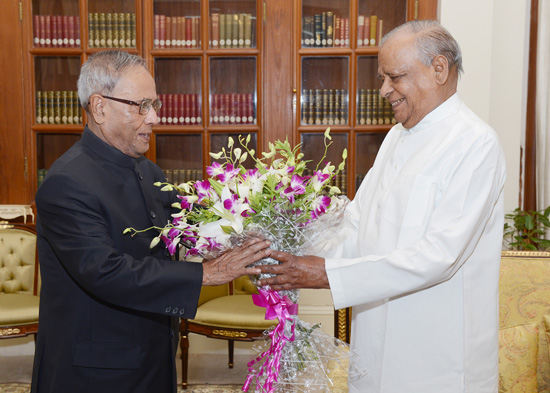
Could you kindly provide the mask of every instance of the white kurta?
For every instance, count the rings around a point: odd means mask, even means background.
[[[368,375],[350,383],[349,391],[365,393],[496,393],[498,377],[498,284],[503,225],[503,187],[505,179],[504,156],[495,132],[475,115],[455,94],[410,130],[399,124],[391,129],[383,143],[373,166],[346,211],[346,225],[330,244],[326,266],[334,303],[337,309],[352,306],[351,346],[360,354]]]

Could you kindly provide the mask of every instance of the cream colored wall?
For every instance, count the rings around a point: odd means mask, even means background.
[[[520,147],[523,140],[525,124],[528,39],[530,0],[439,0],[439,20],[455,37],[462,47],[465,72],[459,84],[459,94],[472,110],[493,127],[499,135],[504,151],[507,167],[507,181],[505,187],[505,211],[509,212],[518,206],[520,163]]]

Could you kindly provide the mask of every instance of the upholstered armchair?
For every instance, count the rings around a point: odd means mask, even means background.
[[[34,227],[20,224],[8,224],[4,222],[0,226],[0,339],[26,336],[30,334],[36,334],[38,330],[39,288],[39,274],[38,259],[36,251],[36,232]]]
[[[277,320],[265,320],[265,308],[259,307],[253,304],[252,295],[258,291],[247,276],[243,276],[229,284],[218,286],[206,286],[202,288],[199,300],[197,313],[194,319],[182,319],[180,327],[181,335],[180,343],[182,352],[182,388],[187,390],[188,380],[188,363],[189,333],[194,333],[217,339],[228,340],[229,360],[228,364],[229,368],[233,368],[234,341],[253,341],[261,336],[264,330],[277,323]]]

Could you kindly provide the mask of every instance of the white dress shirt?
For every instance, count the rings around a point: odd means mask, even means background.
[[[351,346],[362,358],[367,375],[357,380],[350,380],[349,392],[367,393],[496,393],[498,381],[498,284],[503,225],[503,187],[505,179],[505,167],[503,153],[495,132],[472,112],[455,94],[409,130],[398,124],[391,129],[381,147],[375,162],[346,211],[346,224],[331,243],[327,253],[326,266],[335,308],[352,307]]]

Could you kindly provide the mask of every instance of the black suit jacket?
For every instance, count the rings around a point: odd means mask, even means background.
[[[134,236],[122,233],[128,227],[142,229],[154,226],[163,227],[170,218],[171,204],[175,199],[175,193],[161,191],[152,183],[166,180],[159,167],[144,157],[134,159],[103,142],[86,127],[80,140],[55,162],[36,195],[38,243],[38,252],[42,278],[39,325],[33,374],[32,392],[43,393],[176,392],[175,354],[178,337],[177,317],[192,318],[195,314],[202,281],[202,264],[171,260],[162,244],[150,250],[150,242],[157,232],[153,230]]]

